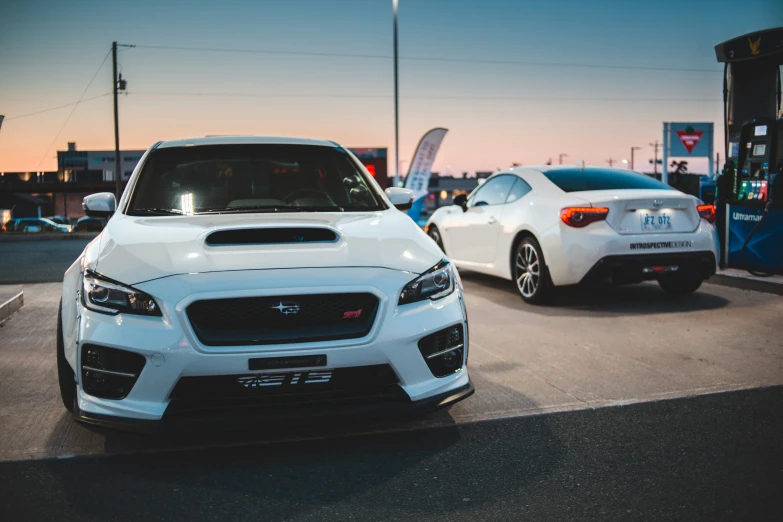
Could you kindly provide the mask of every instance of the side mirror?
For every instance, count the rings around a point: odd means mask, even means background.
[[[465,194],[460,194],[456,196],[455,196],[453,200],[453,204],[461,207],[463,211],[463,212],[467,211],[467,195]]]
[[[84,198],[82,206],[87,216],[99,218],[110,218],[114,213],[116,209],[116,199],[113,193],[105,192],[90,195]]]
[[[402,188],[390,187],[385,190],[385,194],[393,205],[400,210],[407,210],[411,208],[414,200],[414,193],[410,190]]]

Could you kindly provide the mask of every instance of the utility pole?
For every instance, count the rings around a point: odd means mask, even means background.
[[[657,140],[653,143],[649,143],[650,146],[654,148],[654,162],[653,160],[654,168],[654,174],[656,175],[658,174],[657,170],[658,160],[658,150],[662,145]]]
[[[568,156],[568,154],[566,153],[560,153],[559,156],[559,164],[562,165],[563,163],[563,158]]]
[[[136,47],[133,45],[118,44],[115,40],[112,44],[113,83],[114,128],[115,134],[115,187],[116,197],[118,202],[122,194],[122,176],[120,152],[119,137],[118,104],[118,92],[126,90],[127,81],[122,79],[122,74],[118,75],[117,52],[117,47]]]
[[[615,161],[613,158],[608,158],[610,159],[606,160],[610,167],[610,168],[614,166],[613,165]]]
[[[641,150],[642,148],[643,147],[633,146],[631,148],[631,152],[630,159],[631,157],[630,165],[630,169],[634,171],[634,154],[636,150]]]
[[[394,108],[395,130],[395,172],[393,186],[396,187],[399,179],[400,171],[399,146],[399,138],[398,85],[398,0],[392,0],[393,6],[393,31],[394,75]]]
[[[115,187],[116,197],[119,202],[122,190],[121,183],[121,161],[120,156],[119,133],[118,110],[118,88],[117,55],[117,43],[115,40],[112,45],[113,80],[113,97],[114,119],[115,145]]]

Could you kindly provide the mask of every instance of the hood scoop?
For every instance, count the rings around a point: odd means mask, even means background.
[[[222,230],[209,234],[206,239],[206,244],[210,246],[261,245],[268,244],[324,243],[336,242],[338,238],[337,234],[332,229],[320,227],[265,227],[263,228],[246,228]]]

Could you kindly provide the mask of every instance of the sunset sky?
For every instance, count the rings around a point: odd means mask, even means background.
[[[289,135],[333,139],[347,146],[386,146],[390,151],[389,170],[393,172],[392,0],[120,1],[3,0],[0,4],[0,114],[7,116],[0,132],[0,171],[56,170],[56,151],[74,140],[80,149],[113,149],[112,96],[94,97],[111,92],[111,59],[98,70],[113,40],[138,46],[119,53],[121,72],[128,81],[128,93],[120,99],[121,148],[142,149],[159,140],[211,134]],[[747,32],[783,25],[783,3],[779,0],[635,2],[631,1],[400,0],[400,159],[408,161],[419,138],[426,130],[440,125],[449,129],[433,170],[454,174],[507,167],[513,162],[536,164],[566,152],[571,160],[605,165],[607,160],[628,158],[631,145],[646,147],[637,153],[637,169],[652,156],[651,142],[661,138],[662,121],[707,121],[716,123],[716,148],[722,143],[721,65],[715,61],[714,44]],[[25,117],[20,116],[77,101],[97,70],[97,75],[65,126],[72,106]],[[179,50],[158,47],[210,48],[271,51],[266,53]]]

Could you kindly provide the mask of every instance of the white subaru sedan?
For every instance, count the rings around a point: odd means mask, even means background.
[[[381,189],[352,153],[333,142],[297,139],[218,137],[156,143],[144,154],[118,204],[109,193],[85,197],[84,207],[88,215],[110,218],[107,225],[65,274],[58,322],[57,355],[60,387],[64,406],[83,422],[143,430],[207,421],[225,423],[317,415],[428,411],[461,400],[474,392],[467,372],[468,326],[460,278],[440,249],[400,210],[410,206],[413,194],[403,189]]]
[[[657,280],[664,291],[676,294],[691,293],[698,289],[704,280],[715,273],[719,252],[714,207],[645,175],[627,170],[574,166],[516,167],[494,174],[468,196],[456,196],[453,206],[442,207],[433,213],[426,226],[427,232],[457,266],[513,280],[523,300],[538,304],[551,297],[554,287],[609,280],[617,284]]]

